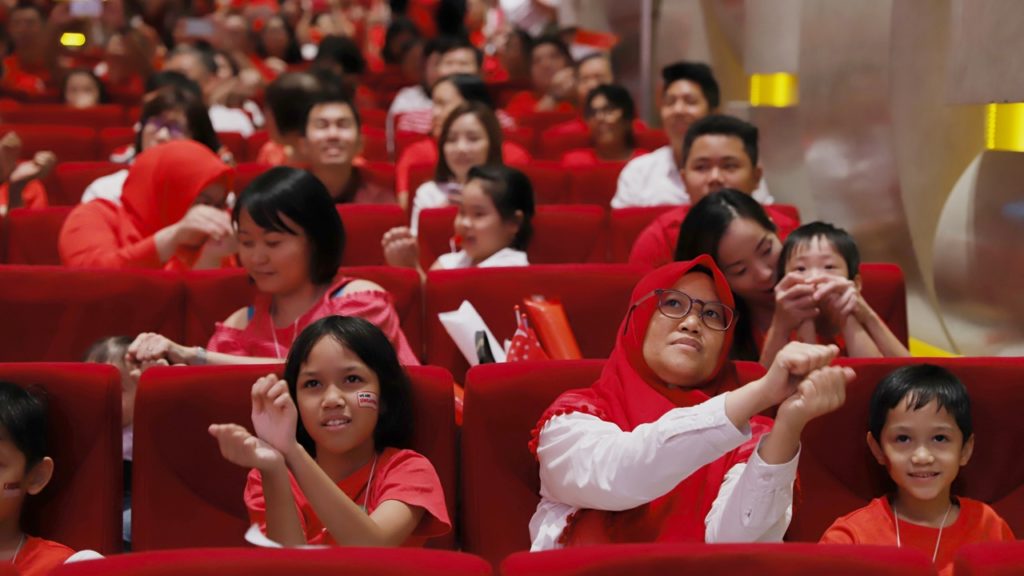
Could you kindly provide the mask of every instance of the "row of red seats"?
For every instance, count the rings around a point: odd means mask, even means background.
[[[208,341],[216,323],[252,301],[254,289],[242,269],[177,274],[159,271],[85,270],[50,267],[0,266],[0,315],[4,327],[0,334],[0,361],[77,361],[91,343],[105,336],[158,332],[187,345],[203,345]],[[437,317],[437,313],[456,310],[464,300],[471,301],[499,341],[512,337],[515,325],[512,307],[536,293],[562,302],[584,358],[605,358],[612,349],[618,325],[624,315],[632,288],[646,271],[640,267],[618,264],[570,264],[504,268],[429,271],[425,286],[413,270],[389,267],[356,267],[343,269],[347,275],[376,282],[390,292],[409,343],[424,362],[448,369],[461,382],[468,366]],[[905,286],[901,269],[893,264],[864,264],[861,269],[864,297],[904,344],[908,338]]]
[[[538,466],[527,445],[538,416],[562,391],[590,385],[604,366],[600,360],[485,365],[471,370],[467,381],[463,429],[457,436],[452,414],[451,375],[435,367],[412,367],[415,419],[413,448],[425,454],[438,470],[460,537],[461,549],[495,563],[529,547],[528,522],[539,500]],[[241,497],[246,471],[225,461],[205,431],[210,422],[249,422],[248,390],[255,378],[281,366],[160,368],[145,372],[137,394],[133,473],[133,547],[136,551],[240,545],[248,523]],[[1024,399],[1024,389],[1016,385],[1024,376],[1024,358],[845,359],[858,372],[843,408],[813,421],[803,435],[793,517],[786,539],[791,542],[815,542],[834,519],[864,505],[888,489],[887,472],[873,460],[864,440],[870,396],[878,381],[898,366],[927,361],[945,366],[963,380],[971,394],[978,441],[971,462],[960,472],[957,493],[990,503],[1018,534],[1024,530],[1024,467],[1006,448],[1024,442],[1024,426],[1016,409]],[[50,396],[53,456],[58,463],[52,485],[26,509],[29,530],[72,544],[109,553],[120,549],[120,382],[115,368],[69,364],[0,364],[0,378],[23,384],[40,384]],[[747,382],[765,372],[758,364],[741,363],[738,370]],[[451,547],[450,538],[433,543],[440,547]]]

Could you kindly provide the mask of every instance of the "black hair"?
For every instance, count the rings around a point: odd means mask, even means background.
[[[200,86],[194,81],[178,71],[170,70],[164,70],[151,75],[146,79],[144,89],[147,94],[168,86],[172,86],[192,94],[201,100],[202,98],[202,92]]]
[[[742,218],[750,219],[774,234],[778,229],[760,204],[749,195],[737,190],[727,188],[709,194],[692,206],[681,224],[674,257],[674,261],[689,261],[702,254],[708,254],[720,266],[718,250],[722,238],[733,221]],[[737,314],[736,328],[732,354],[735,359],[758,361],[761,352],[755,341],[748,307],[742,297],[734,294]]]
[[[359,111],[353,100],[354,88],[344,78],[325,68],[318,68],[313,72],[319,84],[318,90],[313,94],[308,102],[308,107],[305,112],[302,128],[302,134],[304,135],[312,109],[320,105],[339,104],[345,105],[351,110],[355,123],[356,131],[360,130],[362,125]]]
[[[479,102],[464,102],[455,108],[448,116],[443,123],[438,142],[438,161],[435,168],[434,182],[448,182],[455,176],[445,156],[444,145],[448,138],[451,128],[457,119],[465,115],[472,115],[482,124],[488,137],[488,151],[485,163],[492,164],[503,164],[503,153],[502,149],[503,137],[501,126],[493,110],[489,107]]]
[[[287,64],[297,64],[303,61],[300,47],[296,35],[295,31],[285,18],[279,14],[274,14],[267,18],[260,32],[255,35],[255,48],[258,55],[263,58],[269,57],[265,43],[263,39],[263,32],[271,20],[280,20],[284,26],[288,40],[288,44],[283,59]]]
[[[475,74],[453,74],[439,79],[432,88],[431,91],[443,82],[450,82],[456,89],[462,98],[468,102],[479,102],[495,110],[494,101],[486,84],[480,76]]]
[[[844,260],[848,269],[848,279],[853,280],[859,273],[860,257],[858,248],[854,239],[847,231],[825,222],[815,221],[801,226],[789,234],[783,245],[778,264],[777,278],[781,279],[785,274],[786,266],[794,251],[799,247],[807,245],[816,238],[821,238],[829,242],[835,250]]]
[[[512,242],[511,247],[520,250],[526,251],[533,232],[532,221],[535,211],[535,202],[532,184],[527,176],[519,170],[499,164],[485,164],[472,167],[469,172],[467,181],[476,180],[481,181],[483,191],[489,196],[504,222],[514,219],[518,210],[522,215],[520,226]]]
[[[41,391],[29,390],[10,382],[0,381],[0,433],[4,434],[26,458],[26,471],[38,463],[48,455],[47,438],[47,408],[45,399]]]
[[[954,419],[963,436],[963,440],[967,441],[973,434],[970,399],[966,388],[956,376],[946,369],[932,364],[917,364],[900,367],[887,375],[877,384],[870,401],[869,430],[876,441],[880,441],[881,432],[888,418],[889,412],[906,399],[909,408],[914,411],[919,410],[933,401],[937,402],[938,409],[945,409]]]
[[[314,65],[327,63],[340,66],[345,75],[362,75],[368,66],[359,46],[350,38],[336,35],[328,35],[321,40],[314,62]]]
[[[286,216],[297,224],[305,234],[311,246],[309,274],[311,281],[317,285],[326,285],[335,277],[340,266],[345,243],[345,231],[331,196],[323,184],[309,172],[291,167],[279,166],[270,169],[253,180],[241,193],[233,210],[232,219],[237,228],[242,211],[247,212],[254,222],[263,229],[295,235],[299,235],[301,231],[290,228],[281,217]]]
[[[407,48],[408,41],[396,47],[393,43],[404,35],[410,35],[413,40],[421,40],[422,36],[420,31],[413,21],[403,15],[397,17],[393,17],[385,32],[384,47],[380,53],[385,63],[390,64],[397,64]]]
[[[699,86],[708,104],[710,111],[718,108],[720,101],[720,91],[718,83],[714,76],[712,69],[705,63],[681,61],[665,66],[661,71],[663,82],[663,94],[675,82],[682,80],[689,81]]]
[[[330,337],[356,355],[377,377],[380,387],[379,416],[373,435],[375,451],[380,452],[388,447],[399,448],[407,447],[413,431],[413,413],[411,403],[411,382],[400,362],[393,346],[384,333],[376,326],[363,318],[344,316],[327,316],[312,323],[303,330],[292,345],[287,358],[284,373],[293,401],[297,403],[299,374],[311,351],[323,338]],[[299,417],[296,432],[297,441],[312,456],[316,457],[316,445]]]
[[[193,45],[182,44],[173,48],[168,56],[168,59],[178,55],[192,55],[196,57],[200,63],[207,71],[210,75],[216,75],[217,71],[217,64],[215,58],[215,51],[212,46],[207,42],[198,41]]]
[[[267,87],[265,91],[265,103],[272,116],[278,131],[282,134],[304,134],[310,110],[319,97],[321,86],[319,81],[314,75],[304,72],[285,72],[273,80]]]
[[[530,48],[531,56],[536,49],[544,45],[550,45],[554,47],[565,60],[568,66],[575,66],[575,61],[568,46],[560,37],[553,35],[544,35],[533,40]]]
[[[759,159],[758,144],[759,132],[756,126],[732,116],[713,114],[693,122],[688,129],[684,138],[680,160],[684,167],[694,143],[698,138],[708,135],[721,135],[735,137],[740,139],[752,166],[756,166]]]
[[[112,336],[99,339],[89,347],[83,357],[83,362],[90,363],[98,363],[107,364],[116,362],[120,363],[124,361],[124,357],[134,338],[127,336]]]
[[[636,140],[632,125],[636,115],[634,103],[630,92],[620,85],[614,84],[602,84],[592,89],[586,96],[584,114],[588,118],[593,115],[592,101],[599,95],[604,96],[611,107],[622,111],[622,119],[626,126],[626,144],[631,148],[636,147]]]
[[[457,35],[455,36],[448,36],[449,40],[440,44],[437,51],[442,57],[446,54],[453,51],[465,49],[473,52],[478,69],[482,68],[483,60],[483,53],[465,36]]]
[[[221,147],[220,140],[212,125],[207,108],[200,97],[173,84],[171,84],[157,90],[143,105],[140,112],[139,128],[136,134],[135,145],[136,154],[142,154],[142,132],[150,118],[159,116],[166,112],[178,110],[184,113],[191,135],[191,139],[204,145],[216,154]]]
[[[59,96],[62,103],[67,104],[66,94],[67,86],[71,78],[76,75],[83,75],[89,78],[96,85],[98,92],[98,99],[97,104],[108,104],[111,100],[108,91],[105,85],[96,75],[93,71],[83,68],[77,68],[68,71],[64,76],[61,82],[60,92]]]

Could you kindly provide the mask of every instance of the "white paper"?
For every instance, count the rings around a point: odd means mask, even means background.
[[[496,362],[501,363],[506,361],[505,350],[500,345],[475,308],[469,301],[463,301],[458,309],[454,311],[439,313],[438,317],[460,351],[472,367],[479,364],[475,342],[475,333],[481,330],[485,331],[492,354]]]

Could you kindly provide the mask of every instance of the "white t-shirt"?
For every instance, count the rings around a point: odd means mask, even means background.
[[[522,251],[511,248],[503,248],[475,266],[479,268],[494,267],[516,267],[529,265],[527,254]],[[440,269],[461,269],[474,267],[469,256],[461,249],[460,251],[441,255],[437,260]]]
[[[101,199],[107,200],[116,204],[120,205],[120,199],[123,191],[123,187],[129,172],[129,169],[123,169],[108,175],[99,177],[87,186],[80,200],[83,204],[94,200]]]
[[[209,107],[209,114],[212,126],[216,132],[233,132],[238,133],[247,138],[253,134],[255,130],[252,119],[245,111],[237,108],[231,108],[218,104]]]

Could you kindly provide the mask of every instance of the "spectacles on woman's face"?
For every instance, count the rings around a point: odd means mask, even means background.
[[[635,304],[634,309],[650,297],[656,297],[658,310],[664,316],[674,319],[684,319],[693,309],[695,304],[699,305],[699,317],[701,321],[707,328],[717,331],[727,331],[735,319],[736,314],[734,309],[720,302],[707,302],[694,298],[683,292],[670,289],[656,289],[642,298]]]
[[[151,117],[145,122],[145,127],[152,130],[153,132],[157,132],[165,127],[172,138],[181,138],[187,136],[187,128],[174,121],[166,121],[159,117]]]

